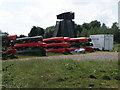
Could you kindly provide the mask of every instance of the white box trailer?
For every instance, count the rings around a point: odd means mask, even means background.
[[[102,34],[98,35],[90,35],[91,41],[92,39],[93,47],[94,48],[101,50],[110,50],[108,51],[113,50],[114,46],[113,48],[113,35],[109,34]]]

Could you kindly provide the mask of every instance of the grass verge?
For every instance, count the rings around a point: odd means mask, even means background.
[[[114,43],[114,51],[120,52],[120,43]]]
[[[117,74],[119,73],[118,68],[118,62],[116,61],[75,61],[67,59],[68,60],[60,60],[62,59],[56,60],[44,60],[38,59],[40,60],[19,61],[4,62],[3,64],[3,68],[2,72],[3,76],[3,88],[118,88],[118,82],[120,79],[119,75]]]

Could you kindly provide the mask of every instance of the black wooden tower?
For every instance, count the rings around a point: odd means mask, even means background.
[[[57,19],[61,19],[58,21],[56,21],[55,32],[54,30],[53,37],[76,37],[75,26],[75,24],[73,20],[74,18],[74,13],[72,12],[67,12],[57,15]]]

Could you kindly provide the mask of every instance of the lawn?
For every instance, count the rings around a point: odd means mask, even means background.
[[[3,78],[3,88],[118,88],[118,81],[120,80],[120,76],[117,74],[119,73],[118,68],[118,62],[116,61],[86,61],[88,60],[82,61],[75,61],[67,59],[65,60],[58,59],[56,60],[48,60],[46,59],[42,60],[40,59],[36,60],[32,59],[34,60],[20,61],[9,61],[3,62],[3,72],[2,70]]]
[[[120,52],[120,43],[114,43],[114,51],[116,51]]]

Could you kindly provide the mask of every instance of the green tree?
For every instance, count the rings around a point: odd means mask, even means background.
[[[28,35],[29,37],[36,36],[41,36],[39,35],[44,36],[44,29],[40,27],[33,26],[29,34]]]
[[[45,38],[49,38],[53,36],[53,33],[55,29],[55,26],[49,26],[51,27],[47,27],[45,30]]]
[[[44,36],[44,29],[40,27],[37,27],[37,31],[38,35]]]
[[[82,25],[82,29],[85,29],[90,30],[91,27],[90,27],[89,23],[83,23]]]
[[[95,20],[90,22],[90,27],[93,28],[97,27],[100,28],[101,24],[99,21]]]
[[[103,23],[99,31],[99,34],[106,34],[108,28],[107,27],[105,23]]]
[[[77,33],[77,37],[79,37],[82,31],[82,26],[80,25],[75,24],[75,29],[77,30],[75,30]]]
[[[80,35],[82,37],[88,37],[89,35],[88,34],[88,30],[87,29],[83,29]]]
[[[117,24],[117,22],[114,22],[111,28],[111,32],[109,33],[113,33],[114,37],[114,41],[120,43],[120,29],[118,29]]]
[[[22,34],[17,38],[19,38],[28,37]]]

